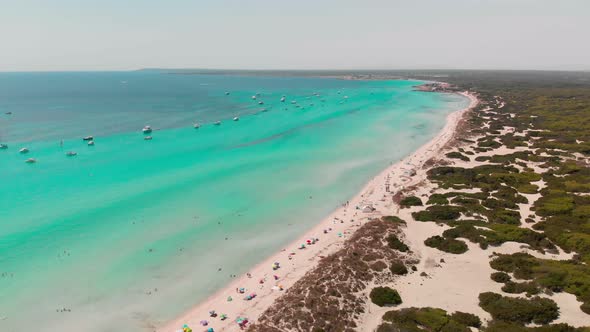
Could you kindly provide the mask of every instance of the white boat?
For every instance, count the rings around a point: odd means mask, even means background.
[[[70,151],[65,154],[70,157],[78,155],[77,154],[77,153],[73,151]]]
[[[290,104],[294,104],[298,103],[294,100],[290,102],[292,103]]]
[[[4,144],[0,144],[0,149],[7,149],[8,147],[8,145]]]
[[[92,140],[88,142],[88,146],[94,146],[95,142]]]
[[[256,95],[254,95],[250,98],[253,100],[256,100],[257,99]]]
[[[259,101],[258,103],[259,105],[263,105],[265,103],[263,101]]]
[[[283,96],[280,100],[281,102],[285,102],[286,98]]]
[[[196,129],[200,128],[200,124],[198,123],[196,123],[192,126]]]
[[[233,121],[239,121],[239,116],[238,118],[237,116],[233,118]]]
[[[146,136],[145,135],[144,140],[152,140],[152,136]]]
[[[23,154],[30,152],[29,151],[29,149],[27,148],[22,148],[18,151]]]
[[[93,140],[93,136],[87,136],[82,139],[85,141],[91,141]]]
[[[148,125],[146,126],[142,129],[142,131],[144,134],[148,134],[152,132],[152,128]]]
[[[27,159],[25,162],[28,163],[36,163],[36,159],[32,158]]]
[[[221,121],[217,121],[213,124],[217,126],[221,125]]]

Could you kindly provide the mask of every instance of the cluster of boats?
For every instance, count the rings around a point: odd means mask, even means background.
[[[145,136],[144,135],[144,140],[148,141],[154,138],[150,135],[153,131],[152,127],[148,125],[143,127],[142,132]],[[86,142],[88,146],[95,146],[94,136],[86,136],[81,139]],[[262,100],[258,100],[261,95],[259,92],[251,97],[252,101],[257,101],[259,105],[264,105],[264,102]],[[72,157],[77,156],[77,152],[73,151],[68,151],[65,156]],[[30,150],[24,147],[19,150],[19,153],[23,154],[27,154]],[[34,158],[30,158],[25,161],[27,163],[35,163],[38,161]],[[8,149],[8,144],[0,144],[0,150]],[[295,99],[289,102],[296,107],[300,107]],[[195,129],[199,129],[201,127],[201,123],[194,123],[193,126]],[[279,99],[282,103],[286,102],[286,96],[284,95]],[[221,126],[221,121],[217,121],[212,124],[216,126]],[[240,120],[239,116],[233,117],[233,121],[238,121]],[[313,96],[319,97],[319,93],[314,93]],[[261,111],[266,113],[267,109],[266,108]],[[343,99],[348,99],[348,96],[344,96]],[[225,95],[229,95],[229,92],[225,92]],[[11,112],[7,112],[6,114],[11,114]],[[338,95],[342,92],[338,91]]]

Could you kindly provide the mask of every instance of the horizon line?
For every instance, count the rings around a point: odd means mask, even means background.
[[[491,72],[495,71],[516,72],[577,72],[586,73],[590,72],[590,69],[517,69],[513,68],[509,69],[504,68],[492,69],[460,68],[409,68],[387,69],[380,68],[368,69],[351,68],[349,69],[327,69],[329,68],[317,69],[302,68],[298,69],[286,69],[242,68],[201,68],[197,67],[193,68],[185,67],[179,68],[169,67],[145,67],[134,69],[97,69],[51,70],[0,70],[0,74],[3,73],[53,73],[96,72],[126,72],[149,71],[199,71],[242,72],[323,72],[385,72],[424,71],[482,71]]]

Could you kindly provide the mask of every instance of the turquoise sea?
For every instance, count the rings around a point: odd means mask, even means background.
[[[0,73],[0,142],[9,146],[0,150],[0,332],[39,331],[151,331],[152,326],[173,318],[232,280],[229,275],[238,275],[296,238],[361,189],[364,183],[392,162],[398,161],[432,138],[444,125],[447,113],[466,107],[469,100],[458,95],[416,92],[411,89],[418,81],[354,81],[314,78],[168,74],[156,71],[129,72],[29,73]],[[144,140],[143,126],[151,125],[153,140]],[[82,137],[93,134],[95,146],[88,146]],[[66,157],[67,151],[76,151],[78,156]],[[18,152],[23,146],[30,150],[26,155]],[[24,163],[29,157],[38,160],[33,164]],[[203,125],[198,129],[192,128],[195,121]]]

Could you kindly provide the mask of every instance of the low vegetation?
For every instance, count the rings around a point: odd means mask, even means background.
[[[467,251],[468,248],[465,242],[451,238],[438,236],[434,236],[429,238],[424,241],[425,245],[431,247],[436,248],[442,251],[454,254],[461,254]]]
[[[391,263],[390,270],[391,271],[393,275],[406,275],[408,272],[408,270],[404,263],[400,261],[393,261],[395,262]]]
[[[470,332],[470,326],[477,327],[481,326],[481,320],[476,316],[471,314],[459,312],[450,315],[444,310],[436,308],[407,308],[402,310],[390,311],[384,314],[383,319],[384,323],[379,326],[376,332],[417,332],[422,331],[445,332]]]
[[[517,253],[510,255],[499,255],[490,262],[491,267],[502,272],[512,273],[515,278],[533,281],[528,285],[512,286],[508,286],[508,289],[513,290],[531,287],[538,287],[551,292],[566,292],[575,295],[579,301],[583,302],[581,309],[585,312],[590,314],[590,266],[581,262],[573,260],[567,261],[562,261],[546,259],[540,259],[528,254],[522,253]]]
[[[415,196],[406,196],[408,197],[404,197],[400,202],[400,206],[405,207],[418,206],[422,206],[423,204],[420,198],[419,198]]]
[[[371,299],[367,296],[358,296],[368,291],[368,286],[374,279],[383,282],[392,281],[394,277],[385,262],[396,262],[405,263],[403,254],[391,248],[386,244],[389,236],[397,234],[403,221],[396,217],[384,217],[365,223],[348,239],[343,244],[342,248],[330,255],[320,260],[317,266],[296,282],[264,312],[256,323],[248,329],[252,332],[307,331],[337,331],[352,332],[357,329],[356,322],[365,309],[365,303]],[[376,301],[384,304],[397,303],[397,298],[385,296]],[[381,296],[389,293],[377,294]]]
[[[386,306],[390,306],[397,305],[402,303],[402,299],[397,291],[391,288],[387,287],[376,287],[371,290],[370,294],[370,298],[373,303],[381,307]]]
[[[470,158],[464,155],[460,152],[454,151],[456,152],[451,152],[446,154],[445,156],[448,158],[453,159],[459,159],[465,161],[470,161]]]
[[[480,306],[486,311],[489,312],[494,319],[515,323],[526,324],[534,323],[537,324],[547,324],[559,317],[559,311],[558,307],[554,301],[550,299],[538,297],[534,297],[530,299],[507,297],[491,292],[486,292],[479,295]]]

